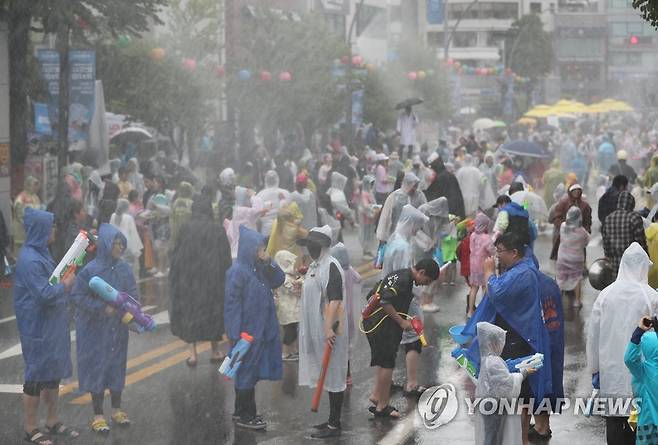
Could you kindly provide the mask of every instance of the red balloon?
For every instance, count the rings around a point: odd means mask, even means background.
[[[272,76],[270,72],[268,71],[261,71],[260,76],[261,81],[268,81],[272,80]]]
[[[410,81],[414,81],[417,80],[418,74],[414,71],[407,73],[407,76]]]
[[[448,58],[447,61],[447,65],[451,66],[455,63],[454,59],[450,58]]]
[[[149,53],[150,58],[154,61],[159,62],[163,60],[165,56],[165,51],[163,48],[157,47],[152,49],[151,49]]]
[[[195,59],[191,58],[184,58],[182,64],[183,68],[188,71],[191,72],[195,71],[197,67],[197,63]]]
[[[221,78],[225,76],[225,69],[223,66],[219,65],[215,67],[215,73],[216,77]]]
[[[290,72],[284,71],[282,72],[281,72],[279,76],[279,80],[283,82],[288,82],[292,80],[292,76]]]
[[[352,65],[356,66],[360,66],[363,64],[364,60],[362,56],[358,55],[354,55],[352,58]]]

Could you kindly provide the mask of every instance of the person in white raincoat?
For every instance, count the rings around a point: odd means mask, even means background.
[[[529,372],[510,373],[506,362],[500,357],[505,344],[507,331],[487,322],[479,322],[476,326],[481,358],[479,374],[475,394],[475,398],[491,398],[496,400],[517,398],[521,391],[522,382]],[[521,417],[518,415],[496,412],[486,415],[476,408],[475,417],[475,445],[516,445],[522,443],[522,430]],[[490,408],[488,402],[486,408]]]
[[[144,246],[137,231],[136,225],[133,217],[127,212],[130,205],[129,201],[125,199],[118,199],[116,211],[112,215],[110,219],[110,223],[119,229],[122,234],[126,237],[127,245],[122,258],[132,267],[134,275],[139,277],[139,259]]]
[[[332,232],[329,226],[312,228],[306,238],[297,242],[301,245],[305,245],[313,261],[308,268],[303,286],[299,338],[299,385],[315,388],[320,375],[325,347],[328,343],[333,346],[324,384],[324,388],[329,394],[330,415],[328,421],[318,427],[318,431],[312,434],[312,438],[327,438],[341,436],[341,413],[347,376],[349,326],[344,308],[346,295],[344,275],[340,263],[329,254],[332,237]],[[334,332],[332,327],[338,321],[338,330]]]
[[[416,260],[423,258],[433,259],[436,248],[441,246],[441,242],[443,238],[448,232],[450,228],[449,211],[449,204],[446,197],[440,197],[420,206],[419,210],[429,217],[429,222],[423,227],[423,231],[431,240],[431,244],[428,249],[419,247],[415,250],[422,251]],[[434,296],[438,295],[439,281],[434,281],[432,285],[423,287],[421,292],[422,298],[422,302],[421,309],[425,312],[438,312],[440,307],[433,302]]]
[[[354,223],[355,221],[354,212],[349,206],[345,193],[345,189],[347,184],[348,178],[340,173],[334,171],[331,175],[331,187],[327,190],[327,194],[330,198],[334,214],[335,217],[340,213],[347,222]]]
[[[413,249],[413,238],[417,233],[430,219],[422,212],[407,203],[403,208],[395,230],[388,243],[385,252],[382,271],[382,279],[394,271],[411,268],[415,263],[412,253]],[[415,331],[404,331],[401,343],[405,346],[407,373],[407,381],[404,394],[413,396],[420,395],[424,389],[418,385],[417,373],[422,347],[418,336]],[[418,298],[420,288],[414,288],[414,298],[410,303],[408,315],[412,317],[416,317],[423,321],[423,315]]]
[[[263,214],[269,210],[263,209],[261,201],[254,196],[254,191],[244,187],[236,186],[235,191],[235,203],[232,214],[232,219],[223,222],[231,248],[231,255],[233,260],[237,259],[239,241],[240,225],[244,225],[248,228],[257,231],[256,223],[258,216]]]
[[[420,180],[416,175],[411,172],[407,172],[403,179],[401,187],[390,194],[386,200],[382,209],[376,233],[377,239],[381,242],[387,242],[395,229],[403,207],[408,204],[416,208],[428,202],[425,196],[419,189]]]
[[[301,223],[303,227],[309,230],[317,225],[318,218],[316,196],[308,187],[308,177],[304,172],[297,175],[295,182],[295,189],[291,195],[291,200],[297,204],[303,215],[303,219]]]
[[[600,293],[595,302],[590,316],[587,343],[587,358],[592,377],[592,383],[595,388],[600,387],[599,398],[633,398],[631,375],[624,363],[624,355],[628,340],[628,333],[634,331],[638,320],[647,314],[655,314],[658,310],[658,293],[648,285],[648,271],[652,264],[646,252],[637,242],[633,242],[622,255],[617,279]],[[635,443],[630,438],[635,435],[630,429],[627,422],[630,412],[608,412],[608,404],[604,402],[603,406],[606,412],[606,433],[609,443]],[[611,437],[620,440],[611,442]]]
[[[463,166],[459,169],[455,175],[461,189],[464,202],[465,212],[467,217],[475,215],[480,205],[480,197],[483,190],[484,176],[480,170],[473,165],[473,157],[470,155],[465,155]]]
[[[261,224],[260,231],[261,235],[268,237],[271,231],[272,226],[277,216],[279,208],[286,204],[290,201],[290,193],[286,190],[279,187],[279,177],[275,170],[269,170],[265,175],[264,182],[266,187],[255,195],[260,200],[267,211],[260,219]]]

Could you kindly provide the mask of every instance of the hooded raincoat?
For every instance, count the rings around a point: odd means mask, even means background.
[[[629,336],[634,330],[641,317],[648,314],[655,314],[658,309],[658,293],[647,284],[647,276],[651,262],[646,252],[638,243],[631,243],[622,256],[616,280],[602,291],[595,301],[589,321],[587,344],[587,358],[589,368],[592,374],[599,373],[600,385],[599,398],[632,398],[631,376],[624,364],[624,355]]]
[[[379,222],[376,233],[378,241],[387,241],[394,232],[404,206],[408,204],[415,208],[419,207],[427,202],[425,195],[417,189],[420,183],[419,177],[409,171],[404,177],[401,188],[396,190],[388,196],[382,209]]]
[[[339,327],[331,354],[331,358],[325,379],[324,390],[331,392],[343,392],[346,388],[349,339],[349,326],[346,316],[346,294],[344,273],[338,261],[330,255],[329,248],[323,247],[319,257],[311,263],[306,274],[302,294],[301,320],[299,330],[299,385],[315,388],[321,371],[326,340],[324,330],[325,311],[330,301],[331,296],[327,294],[327,288],[329,284],[331,264],[339,271],[342,282],[342,310],[337,311],[337,319]],[[323,226],[319,231],[328,236],[331,230],[329,226]]]
[[[248,228],[255,231],[257,230],[256,224],[258,216],[262,209],[260,200],[254,197],[249,196],[250,190],[244,187],[238,186],[235,189],[236,202],[233,211],[233,218],[229,221],[225,220],[223,222],[231,247],[231,254],[233,261],[237,258],[240,230],[240,226],[243,225]]]
[[[497,400],[517,398],[520,394],[522,383],[525,377],[520,373],[510,373],[507,364],[500,356],[504,348],[506,337],[506,331],[495,325],[485,322],[478,322],[477,327],[477,336],[480,347],[480,369],[475,394],[475,398],[491,398]],[[507,415],[496,412],[489,415],[482,414],[477,408],[475,420],[475,444],[480,445],[514,445],[522,442],[521,418],[517,415]]]
[[[450,208],[450,213],[455,215],[461,218],[465,217],[464,201],[459,183],[453,174],[448,171],[442,159],[438,158],[430,164],[436,175],[434,180],[425,192],[426,198],[430,201],[440,197],[447,197]]]
[[[297,204],[303,215],[302,226],[308,230],[317,226],[318,219],[316,198],[314,193],[306,187],[300,192],[296,190],[291,193],[291,200]]]
[[[475,219],[474,230],[470,237],[470,256],[469,283],[473,286],[484,286],[484,260],[494,254],[495,250],[491,236],[487,233],[487,229],[490,223],[490,219],[483,213],[478,213]]]
[[[582,215],[581,211],[578,207],[574,206],[567,211],[565,223],[564,221],[560,228],[560,244],[558,250],[556,267],[557,273],[557,282],[561,290],[568,291],[574,290],[580,281],[582,280],[583,268],[585,264],[585,249],[589,241],[589,234],[582,226]]]
[[[192,200],[194,191],[193,186],[189,183],[184,181],[179,184],[177,191],[177,197],[171,206],[170,221],[170,249],[174,246],[177,238],[182,226],[190,219],[191,215]]]
[[[483,175],[477,167],[473,166],[473,161],[472,156],[466,155],[463,166],[457,171],[456,176],[463,197],[465,212],[467,216],[471,216],[475,214],[479,207],[480,203],[480,196],[483,189],[484,179]]]
[[[48,250],[48,240],[53,226],[54,216],[48,212],[27,207],[24,214],[24,227],[26,234],[26,240],[19,254],[16,265],[13,295],[16,318],[25,366],[24,376],[26,382],[42,382],[70,378],[72,369],[70,353],[70,342],[67,303],[67,297],[63,284],[50,285],[48,280],[56,265]]]
[[[280,208],[276,219],[273,224],[267,247],[267,251],[270,257],[274,257],[276,253],[282,250],[286,250],[292,253],[296,256],[301,256],[302,252],[300,246],[296,244],[296,240],[305,238],[308,232],[301,224],[303,216],[299,208],[294,201]]]
[[[361,275],[350,265],[349,255],[347,249],[343,243],[338,243],[330,249],[330,255],[338,261],[342,269],[345,282],[345,299],[344,304],[348,328],[349,338],[349,347],[352,352],[359,334],[358,331],[359,321],[361,317],[361,311],[363,308],[361,297],[362,281]]]
[[[234,344],[239,340],[241,332],[246,332],[254,338],[248,353],[245,357],[235,381],[235,388],[241,390],[254,388],[258,380],[278,380],[282,378],[281,346],[279,328],[273,296],[273,290],[283,285],[286,276],[279,266],[274,263],[264,263],[257,259],[258,248],[264,245],[264,238],[254,231],[242,226],[240,230],[240,239],[237,259],[226,273],[224,316],[224,322],[228,338]]]
[[[628,343],[624,357],[624,361],[632,376],[634,395],[641,401],[637,426],[637,438],[636,445],[652,445],[658,440],[658,388],[655,384],[658,380],[658,335],[654,332],[644,332],[638,345],[632,341]]]
[[[79,387],[82,392],[101,393],[106,389],[116,392],[123,391],[125,382],[128,342],[129,335],[127,325],[123,324],[118,314],[109,316],[104,312],[107,304],[90,289],[88,284],[91,278],[98,276],[120,292],[125,292],[135,299],[139,300],[138,290],[131,268],[125,261],[113,258],[111,254],[113,242],[118,238],[125,246],[127,242],[125,238],[117,228],[109,224],[102,224],[99,229],[96,256],[77,276],[72,293],[72,297],[76,307],[76,338]]]
[[[331,205],[335,216],[339,212],[349,221],[355,222],[353,210],[349,206],[345,192],[348,181],[348,178],[340,173],[333,171],[331,175],[331,187],[326,191],[331,201]]]
[[[25,180],[23,190],[16,197],[14,201],[13,210],[14,219],[13,230],[14,242],[17,248],[21,246],[26,238],[26,232],[24,226],[24,213],[27,208],[42,209],[42,205],[39,196],[34,191],[35,185],[40,182],[32,176],[28,176]]]
[[[271,232],[272,226],[276,218],[279,208],[290,201],[290,192],[279,187],[279,177],[275,170],[271,170],[266,173],[264,178],[265,188],[255,195],[263,204],[263,208],[268,209],[267,213],[260,218],[261,225],[260,232],[263,236],[268,237]]]

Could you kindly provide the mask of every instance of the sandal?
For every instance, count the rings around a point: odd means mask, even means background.
[[[119,410],[111,416],[112,423],[121,426],[128,426],[132,423],[131,422],[127,414],[123,410]]]
[[[377,411],[375,407],[374,416],[377,418],[386,418],[390,420],[398,420],[402,417],[401,416],[398,410],[392,406],[388,404],[383,410],[379,411]],[[397,416],[393,415],[393,413],[397,413],[398,415]]]
[[[197,366],[197,360],[192,360],[192,359],[188,357],[186,360],[186,363],[188,367],[192,368]]]
[[[49,434],[53,436],[57,435],[64,436],[74,439],[80,436],[79,432],[67,426],[60,422],[56,422],[53,426],[47,426],[46,424],[46,429]]]
[[[38,428],[29,433],[25,431],[24,441],[34,444],[43,445],[53,445],[53,442],[50,437],[41,432]]]
[[[110,432],[110,428],[106,420],[104,418],[102,419],[98,419],[93,421],[91,425],[91,428],[93,432],[100,434],[107,434]]]
[[[422,386],[416,386],[416,387],[412,389],[407,391],[406,388],[403,392],[404,397],[413,397],[417,398],[420,397],[427,388],[426,388]]]

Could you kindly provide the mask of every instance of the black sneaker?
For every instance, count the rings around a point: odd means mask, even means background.
[[[262,430],[267,428],[267,424],[259,415],[249,420],[245,420],[241,418],[235,421],[236,426],[246,429],[255,430]]]
[[[328,426],[329,425],[328,422],[323,422],[325,423],[318,424],[313,426],[313,429],[320,430],[326,429]]]
[[[327,427],[316,432],[311,435],[311,439],[325,439],[337,437],[341,436],[343,430],[339,427],[333,427],[327,424]]]

